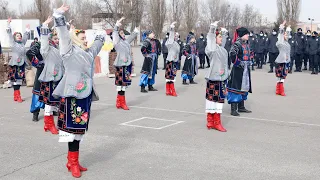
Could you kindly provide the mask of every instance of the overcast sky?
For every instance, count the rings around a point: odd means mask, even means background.
[[[276,0],[230,0],[228,1],[235,4],[239,4],[242,8],[246,4],[250,4],[254,6],[255,8],[259,9],[260,13],[267,17],[269,21],[275,21],[276,19],[277,13]],[[320,19],[319,6],[317,2],[319,2],[319,0],[302,0],[302,7],[300,17],[300,21],[302,21],[307,22],[309,17],[310,17],[316,20],[315,21],[320,23]],[[12,8],[18,11],[19,9],[19,4],[20,0],[10,0],[9,3],[10,8]],[[22,3],[23,1],[23,7],[27,7],[29,5],[34,1],[32,0],[21,0]],[[241,1],[241,4],[238,3]],[[200,1],[202,0],[197,0]]]

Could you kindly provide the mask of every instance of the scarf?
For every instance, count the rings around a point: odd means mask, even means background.
[[[89,48],[88,47],[83,45],[83,42],[77,37],[79,36],[75,35],[81,31],[83,30],[79,30],[75,29],[77,30],[72,30],[70,33],[71,39],[74,45],[78,46],[79,47],[85,51]]]

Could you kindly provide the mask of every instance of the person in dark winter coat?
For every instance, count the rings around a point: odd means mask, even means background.
[[[295,37],[296,43],[296,51],[295,64],[296,68],[295,72],[303,72],[301,71],[302,67],[302,61],[305,50],[305,37],[302,32],[302,29],[300,28],[299,27],[298,32]]]
[[[197,59],[198,53],[196,45],[194,33],[190,32],[188,36],[187,37],[186,44],[183,49],[183,53],[185,57],[186,55],[186,59],[183,66],[181,76],[183,80],[183,85],[189,85],[187,82],[188,79],[191,85],[192,84],[198,84],[194,81],[194,77],[198,74],[198,68]]]
[[[196,42],[196,48],[197,46],[200,61],[200,65],[199,69],[204,69],[205,61],[205,48],[207,44],[206,39],[204,37],[203,33],[201,33],[200,37]]]
[[[176,33],[178,37],[178,40],[177,41],[180,46],[179,63],[178,61],[177,66],[177,70],[180,70],[181,68],[181,59],[182,57],[184,44],[182,40],[181,42],[180,35],[177,33]]]
[[[307,46],[308,44],[308,50],[309,56],[311,67],[312,73],[310,74],[318,74],[319,69],[318,68],[318,60],[319,58],[317,54],[318,54],[319,46],[319,41],[318,34],[315,30],[312,34],[312,36],[308,41]]]
[[[262,60],[264,60],[263,64],[265,64],[265,66],[268,58],[268,52],[269,54],[268,49],[268,39],[269,41],[268,37],[268,33],[266,33],[264,34],[265,42],[265,46],[264,55],[264,59]],[[268,62],[269,64],[269,61]]]
[[[256,39],[255,35],[253,31],[251,31],[249,37],[249,41],[250,51],[254,54],[252,69],[254,72],[254,66],[256,62],[255,61],[255,51],[256,51],[255,49]]]
[[[310,42],[312,38],[311,33],[311,32],[312,31],[308,30],[305,37],[306,38],[305,41],[305,50],[303,60],[304,60],[303,62],[304,66],[303,70],[307,70],[308,62],[309,60],[309,68],[310,72],[312,70],[311,66],[312,64],[310,59],[309,44],[309,40]]]
[[[261,31],[259,35],[259,37],[257,37],[255,45],[256,60],[257,64],[257,69],[262,69],[262,68],[264,61],[264,56],[266,47],[265,44],[266,42],[263,31]]]
[[[232,44],[232,39],[229,35],[229,32],[227,32],[226,35],[227,37],[226,42],[224,48],[227,50],[228,54],[228,68],[231,69],[231,60],[229,54]]]
[[[228,91],[227,99],[229,104],[231,104],[231,115],[235,116],[239,116],[238,112],[243,113],[251,113],[251,111],[246,109],[244,105],[244,101],[247,100],[248,93],[252,93],[251,78],[250,66],[252,63],[253,54],[250,52],[250,48],[248,43],[249,37],[249,31],[245,28],[242,27],[237,29],[234,38],[235,41],[231,48],[230,53],[230,57],[233,64],[232,70],[230,76],[227,89]]]
[[[279,51],[276,45],[276,44],[278,40],[278,34],[276,29],[273,29],[272,33],[268,38],[268,44],[267,44],[269,55],[270,71],[267,73],[273,73],[274,64],[275,60],[278,56],[279,55]]]
[[[169,36],[169,32],[168,31],[164,39],[163,40],[162,45],[162,49],[163,59],[164,65],[163,70],[165,70],[166,62],[168,54],[168,49],[165,44],[166,44],[166,42]]]
[[[296,49],[296,41],[293,36],[292,31],[290,35],[289,34],[289,39],[288,41],[291,47],[290,56],[290,61],[291,59],[290,65],[289,72],[291,75],[292,71],[292,70],[295,58],[296,51],[295,47]]]
[[[162,50],[162,46],[161,42],[157,39],[155,39],[157,50],[158,58],[156,59],[159,59],[159,57],[161,54]],[[157,69],[159,69],[159,65],[158,67],[159,61],[157,61]]]

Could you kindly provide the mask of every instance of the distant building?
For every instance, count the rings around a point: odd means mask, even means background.
[[[38,19],[12,19],[11,26],[12,30],[12,34],[15,32],[21,32],[23,35],[24,33],[28,24],[30,25],[30,34],[28,38],[28,40],[26,44],[26,47],[29,47],[35,37],[39,37],[38,33],[36,28],[40,25],[40,23]],[[2,47],[9,47],[9,41],[6,30],[7,26],[7,20],[0,20],[0,39]]]
[[[307,32],[308,30],[320,32],[320,24],[317,22],[313,22],[312,25],[312,29],[311,26],[311,22],[299,22],[297,25],[297,29],[300,28],[304,31],[302,32]]]

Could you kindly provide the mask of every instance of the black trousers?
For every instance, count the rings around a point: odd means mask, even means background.
[[[269,56],[270,70],[273,70],[274,64],[276,59],[279,54],[280,53],[273,53],[269,52]]]
[[[303,64],[304,62],[304,67],[306,68],[308,64],[309,56],[309,54],[307,53],[305,53],[303,59],[304,59]]]
[[[295,59],[295,56],[290,56],[291,61],[290,62],[290,66],[289,70],[292,71]]]
[[[262,67],[262,66],[264,62],[264,53],[256,53],[256,62],[258,67]]]
[[[312,64],[312,66],[311,67],[313,72],[319,72],[319,56],[317,55],[311,55],[309,56],[310,60],[310,64]]]
[[[167,68],[166,67],[166,63],[168,55],[168,53],[164,53],[163,55],[164,65],[163,69]]]
[[[296,54],[295,59],[295,65],[297,70],[301,70],[302,64],[303,54]]]
[[[200,64],[202,66],[204,66],[205,62],[206,55],[204,54],[199,54]]]
[[[210,61],[208,56],[206,55],[205,55],[207,63],[207,66],[210,67]]]

